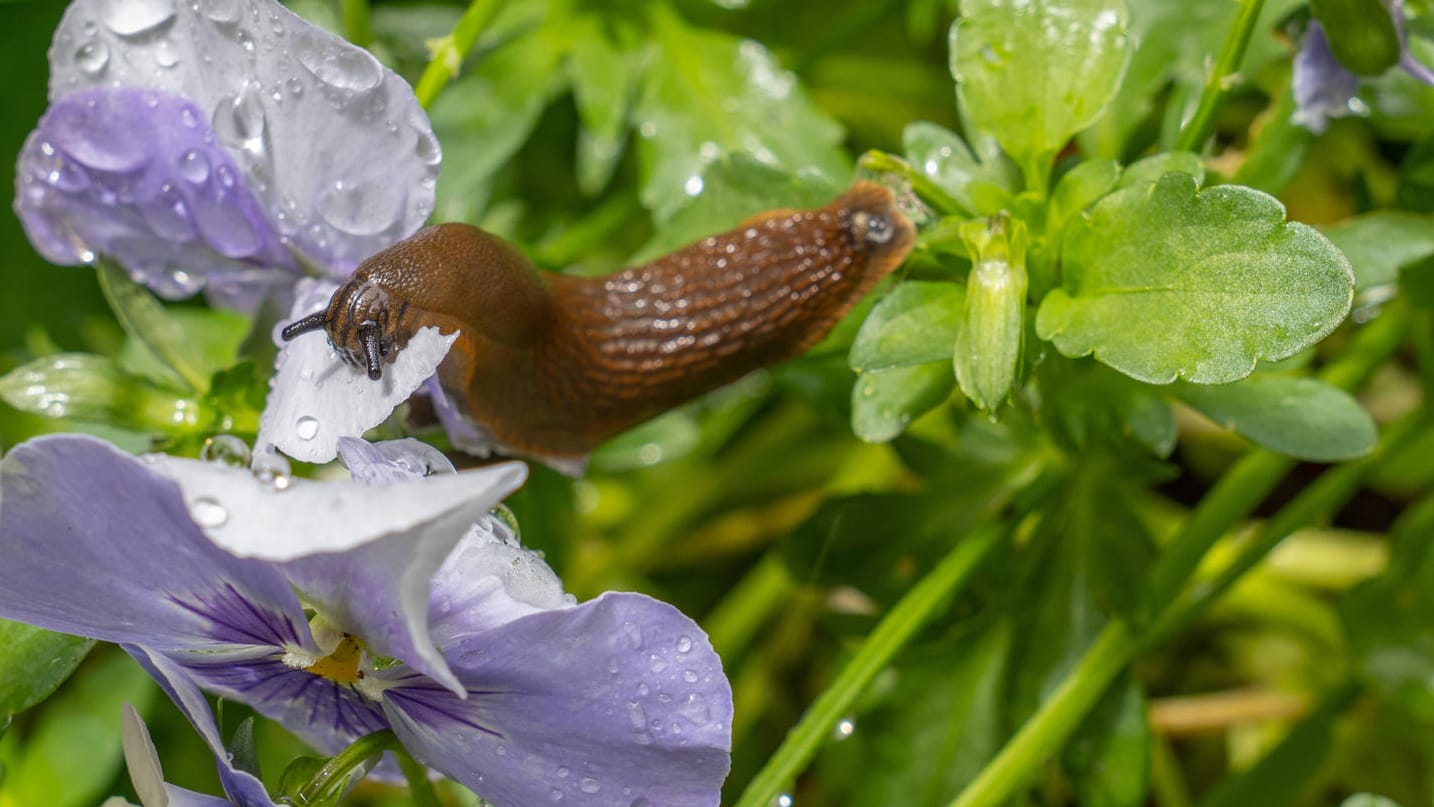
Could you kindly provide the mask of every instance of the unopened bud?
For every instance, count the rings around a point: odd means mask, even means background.
[[[968,222],[961,227],[961,235],[973,260],[965,300],[965,316],[956,340],[954,359],[955,373],[962,392],[981,409],[995,411],[1007,401],[1017,380],[1022,356],[1027,286],[1025,261],[1028,242],[1024,224],[1002,213],[988,219]]]

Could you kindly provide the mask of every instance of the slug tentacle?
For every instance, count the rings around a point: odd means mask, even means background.
[[[461,333],[440,370],[440,381],[474,419],[507,449],[542,458],[581,458],[602,441],[642,421],[758,369],[791,358],[820,340],[871,287],[903,261],[914,242],[914,228],[886,188],[862,181],[827,206],[813,210],[777,210],[753,217],[732,231],[710,237],[643,265],[603,278],[539,274],[517,250],[493,236],[466,225],[448,224],[428,228],[365,261],[322,314],[303,318],[282,330],[285,340],[322,327],[344,360],[377,378],[417,328],[429,325]]]

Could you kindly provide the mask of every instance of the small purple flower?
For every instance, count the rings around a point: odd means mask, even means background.
[[[1346,116],[1361,109],[1361,103],[1356,96],[1360,78],[1337,61],[1331,49],[1326,34],[1320,22],[1312,21],[1309,26],[1300,49],[1294,58],[1292,84],[1296,108],[1291,120],[1317,134],[1322,133],[1331,119]],[[1399,65],[1405,72],[1425,84],[1434,85],[1434,71],[1414,58],[1409,49],[1404,24],[1404,0],[1392,0],[1389,11],[1399,39],[1400,51]]]
[[[670,606],[637,594],[609,594],[577,606],[542,560],[522,548],[485,513],[524,478],[520,463],[451,474],[431,452],[343,441],[343,455],[355,477],[375,484],[295,481],[277,487],[239,469],[163,456],[134,459],[91,437],[68,435],[35,439],[0,460],[0,617],[120,643],[156,677],[216,749],[199,689],[248,704],[329,754],[374,731],[392,729],[413,757],[503,807],[550,802],[592,805],[715,805],[729,764],[731,693],[718,659],[698,626]]]
[[[137,1],[73,0],[55,33],[50,54],[50,107],[23,147],[17,167],[15,209],[36,249],[55,264],[79,264],[107,256],[162,296],[176,300],[203,289],[214,304],[251,312],[268,296],[287,306],[298,297],[295,318],[311,312],[361,260],[415,232],[432,210],[442,151],[410,87],[368,52],[306,22],[273,0]],[[452,340],[425,328],[381,384],[365,384],[319,339],[304,340],[296,354],[284,346],[261,441],[307,462],[333,460],[338,435],[358,435],[379,423],[435,371]]]

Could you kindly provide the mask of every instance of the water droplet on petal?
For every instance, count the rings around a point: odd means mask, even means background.
[[[177,50],[169,39],[160,40],[154,51],[154,58],[158,66],[166,69],[174,67],[179,62],[179,55]]]
[[[686,636],[681,636],[676,642],[676,648],[678,653],[683,654],[690,652],[693,645],[691,638]]]
[[[181,156],[179,166],[180,175],[186,180],[197,185],[202,184],[210,177],[210,163],[207,157],[201,152],[194,150],[190,150]]]
[[[153,29],[173,18],[175,11],[175,0],[108,0],[101,9],[101,19],[105,26],[115,33],[124,36],[133,36]]]
[[[566,779],[570,774],[570,769],[564,766],[559,766],[556,770],[556,775],[561,779]]]
[[[301,417],[296,421],[295,426],[296,433],[301,440],[311,440],[317,435],[319,428],[319,421],[314,417],[305,415]]]
[[[155,196],[140,206],[140,211],[145,221],[156,235],[165,240],[181,243],[193,240],[196,234],[195,227],[184,201],[171,185],[165,184]]]
[[[213,130],[227,144],[254,154],[262,153],[265,122],[265,116],[262,100],[262,90],[255,81],[246,81],[239,92],[220,101],[215,110],[213,118]]]
[[[252,462],[251,471],[255,479],[265,486],[276,491],[281,491],[286,489],[290,486],[292,478],[291,466],[286,458],[271,450],[256,453]]]
[[[579,784],[579,788],[583,793],[591,795],[599,792],[601,788],[600,782],[592,778],[585,777],[580,780]]]
[[[109,62],[109,48],[103,41],[95,40],[82,45],[74,54],[74,59],[78,67],[86,73],[95,76],[103,72]]]
[[[73,193],[85,190],[90,186],[90,178],[83,168],[72,161],[56,157],[50,159],[51,170],[43,176],[45,183],[59,190]]]
[[[365,50],[339,44],[313,31],[304,28],[301,36],[296,37],[293,50],[295,57],[316,78],[333,87],[354,92],[363,92],[376,88],[383,81],[383,70],[377,59]]]
[[[226,523],[229,515],[226,509],[215,499],[208,497],[201,497],[193,502],[190,507],[191,515],[195,522],[202,527],[213,528],[219,527]]]
[[[416,131],[417,137],[415,150],[420,159],[427,165],[438,165],[442,158],[440,145],[436,137],[432,132],[425,129]]]
[[[405,194],[398,188],[387,188],[374,183],[366,182],[355,184],[338,181],[320,195],[317,201],[317,209],[320,216],[333,227],[350,235],[367,236],[382,233],[398,221],[401,215]]]
[[[555,787],[550,790],[549,797],[552,801],[557,802],[563,799],[564,795],[561,789]]]
[[[241,0],[197,0],[199,11],[212,21],[222,23],[234,23],[241,17]]]
[[[625,621],[622,626],[623,631],[630,641],[632,649],[636,650],[641,648],[642,644],[641,628],[632,621]]]
[[[250,461],[250,451],[246,443],[241,439],[232,435],[216,435],[205,439],[200,452],[201,461],[212,463],[229,467],[246,467]]]

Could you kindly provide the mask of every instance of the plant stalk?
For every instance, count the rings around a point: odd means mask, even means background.
[[[432,54],[431,59],[415,88],[415,93],[421,106],[427,109],[452,78],[457,75],[465,58],[475,45],[477,40],[496,14],[500,5],[499,0],[473,0],[449,35],[430,43]]]
[[[1181,130],[1175,141],[1174,150],[1199,152],[1213,133],[1216,116],[1226,96],[1236,80],[1256,23],[1264,6],[1264,0],[1242,0],[1234,22],[1227,34],[1217,61],[1208,77],[1194,114]]]

